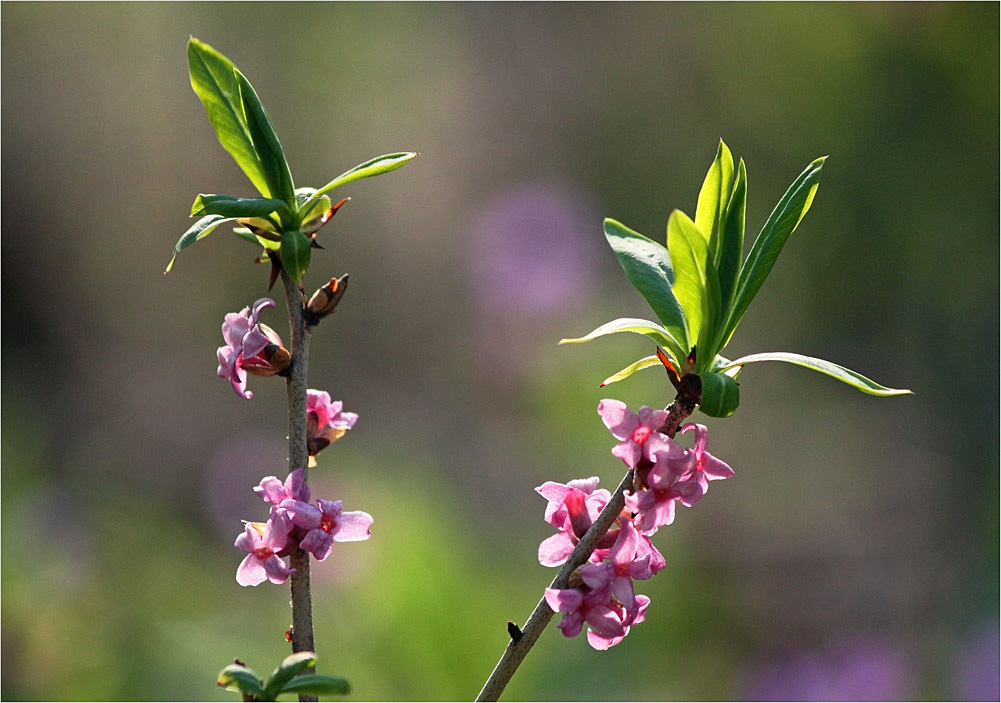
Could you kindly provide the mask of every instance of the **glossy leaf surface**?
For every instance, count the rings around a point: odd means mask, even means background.
[[[268,700],[275,700],[279,694],[285,690],[287,684],[303,670],[316,665],[317,661],[315,653],[307,651],[295,653],[285,658],[271,674],[264,687],[263,697]]]
[[[667,242],[676,278],[672,291],[684,310],[688,326],[688,339],[698,346],[699,356],[711,361],[715,356],[716,350],[711,348],[720,306],[720,297],[718,276],[708,245],[707,238],[683,212],[676,210],[669,217]],[[696,368],[709,367],[707,363],[699,364]]]
[[[354,167],[343,173],[318,190],[314,197],[324,195],[335,188],[351,182],[357,180],[382,174],[399,168],[418,156],[417,152],[399,152],[376,157]]]
[[[294,201],[294,187],[290,171],[283,150],[267,114],[253,87],[243,74],[236,69],[236,74],[239,85],[244,114],[251,139],[257,153],[264,176],[268,186],[268,193],[271,197],[290,202]]]
[[[774,209],[756,239],[741,269],[732,307],[723,331],[721,348],[729,340],[754,297],[769,274],[784,245],[810,207],[819,184],[821,173],[826,157],[821,157],[812,162],[794,181]]]
[[[718,151],[701,188],[694,222],[698,229],[707,239],[709,249],[714,255],[717,250],[726,214],[727,205],[733,183],[733,161],[731,153],[725,143],[721,140],[718,146]]]
[[[335,676],[316,674],[306,674],[297,677],[287,683],[282,690],[282,693],[292,693],[318,696],[323,695],[349,695],[352,690],[352,685],[347,678]]]
[[[666,348],[673,354],[677,354],[680,349],[680,345],[667,329],[654,322],[636,318],[619,318],[602,325],[583,337],[579,338],[570,338],[560,340],[559,344],[582,343],[607,335],[623,332],[631,332],[645,335],[655,341],[658,345]],[[674,361],[678,361],[679,357],[675,356]]]
[[[224,223],[235,220],[235,217],[225,217],[221,215],[206,215],[193,224],[179,239],[175,245],[172,256],[164,272],[165,274],[170,272],[173,266],[177,256],[180,251],[211,233],[215,228]]]
[[[721,307],[721,322],[725,322],[729,315],[742,264],[744,242],[747,189],[747,179],[744,161],[740,159],[733,188],[727,207],[723,230],[719,244],[716,261],[720,287]],[[718,337],[714,346],[722,346],[722,340]],[[722,335],[723,325],[718,326]]]
[[[638,371],[653,366],[662,366],[660,359],[655,355],[644,357],[602,381],[601,386],[605,386],[623,380]]]
[[[675,278],[670,255],[667,248],[611,219],[606,219],[604,223],[605,235],[628,279],[647,301],[672,338],[680,343],[679,347],[670,350],[681,358],[685,357],[690,346],[684,310],[672,290]]]
[[[191,216],[199,216],[213,214],[228,217],[250,218],[255,217],[265,217],[280,209],[284,209],[283,201],[269,198],[241,197],[217,194],[199,194],[192,205]]]
[[[798,365],[828,375],[865,393],[878,396],[890,396],[912,394],[911,390],[888,388],[856,372],[829,361],[788,352],[767,352],[749,355],[732,361],[722,370],[743,365],[765,361],[779,361]]]
[[[259,192],[266,197],[272,196],[264,169],[252,139],[245,115],[236,68],[230,60],[210,46],[191,37],[187,50],[190,80],[193,89],[203,104],[221,145],[233,158]]]
[[[733,415],[739,404],[739,387],[736,381],[729,376],[721,373],[705,372],[697,374],[703,383],[699,409],[708,416],[723,418]]]
[[[217,685],[224,687],[228,690],[243,693],[260,700],[264,695],[264,690],[257,675],[249,668],[240,664],[232,664],[222,669],[217,678]]]

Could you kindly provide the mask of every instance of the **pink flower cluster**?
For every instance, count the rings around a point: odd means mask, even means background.
[[[248,554],[237,569],[236,580],[242,586],[255,586],[267,580],[277,584],[284,583],[293,570],[282,560],[297,546],[310,553],[320,562],[329,556],[334,542],[360,541],[368,539],[373,518],[363,511],[342,511],[342,501],[317,500],[315,505],[310,504],[310,492],[306,483],[303,469],[296,469],[283,482],[273,476],[265,477],[254,490],[264,501],[271,504],[270,517],[266,523],[247,522],[243,533],[236,538],[235,546]]]
[[[674,522],[676,501],[689,508],[705,496],[709,481],[724,479],[734,474],[732,468],[707,452],[707,428],[701,424],[687,423],[680,431],[694,433],[693,448],[685,449],[659,430],[667,419],[667,412],[642,406],[637,415],[619,400],[601,400],[597,413],[619,443],[611,451],[635,472],[634,490],[626,492],[626,508],[600,542],[587,563],[572,575],[569,589],[546,589],[546,601],[554,611],[565,613],[558,626],[566,637],[575,637],[588,625],[587,639],[594,649],[605,650],[621,641],[633,625],[643,621],[650,598],[635,593],[633,580],[646,580],[664,568],[667,562],[649,539],[661,527]],[[561,484],[548,482],[536,489],[548,502],[544,519],[560,531],[542,542],[539,549],[539,562],[548,567],[563,564],[610,499],[609,491],[597,488],[598,477]]]

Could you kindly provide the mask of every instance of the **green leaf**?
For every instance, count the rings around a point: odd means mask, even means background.
[[[280,200],[267,198],[245,197],[237,197],[228,195],[208,194],[199,194],[192,205],[191,216],[214,214],[226,217],[238,217],[242,218],[255,217],[265,217],[278,210],[285,210],[285,204]]]
[[[601,387],[623,380],[638,371],[653,366],[662,366],[661,362],[655,354],[644,358],[637,361],[609,377],[601,383]]]
[[[317,661],[315,653],[308,651],[293,653],[284,659],[269,677],[264,687],[263,698],[270,700],[275,700],[279,694],[283,692],[290,681],[305,669],[315,666]]]
[[[713,417],[724,418],[733,415],[739,404],[739,387],[735,379],[722,373],[704,372],[698,374],[702,387],[699,409],[708,416]]]
[[[233,158],[259,192],[266,197],[272,196],[262,163],[253,142],[244,111],[236,68],[230,60],[208,45],[192,37],[189,41],[187,50],[190,80],[193,89],[203,104],[221,145]]]
[[[268,116],[251,83],[240,71],[236,70],[244,113],[251,138],[258,155],[269,190],[269,195],[287,202],[294,202],[295,191],[289,167],[282,148]]]
[[[228,690],[240,692],[258,699],[262,699],[264,692],[258,677],[252,670],[245,666],[238,664],[232,664],[222,669],[217,678],[217,685],[224,687]]]
[[[309,266],[311,255],[310,241],[300,230],[289,230],[282,233],[280,249],[280,255],[283,268],[290,277],[298,286],[301,282],[302,278]]]
[[[788,352],[767,352],[746,356],[729,362],[722,370],[763,361],[779,361],[793,364],[817,371],[832,377],[865,393],[878,396],[893,396],[913,393],[909,390],[888,388],[869,379],[856,372],[829,361]]]
[[[559,344],[582,343],[607,335],[622,332],[632,332],[642,334],[654,340],[659,346],[663,347],[673,356],[672,360],[677,364],[679,359],[685,358],[685,353],[678,341],[668,330],[657,323],[636,318],[620,318],[603,324],[585,336],[580,338],[561,339]]]
[[[691,219],[678,209],[671,213],[668,223],[667,234],[668,248],[676,277],[672,290],[684,311],[688,326],[688,336],[690,341],[697,343],[696,369],[708,368],[715,355],[716,350],[712,348],[720,306],[719,280],[706,238]]]
[[[378,175],[397,169],[418,156],[418,152],[399,152],[376,157],[354,167],[343,173],[318,190],[311,199],[324,195],[335,188],[353,181]]]
[[[172,256],[164,272],[165,274],[170,272],[173,266],[177,256],[180,251],[208,235],[217,227],[222,224],[237,219],[234,217],[226,217],[214,214],[203,217],[194,223],[179,239],[175,245]]]
[[[680,358],[684,358],[690,346],[684,310],[672,291],[675,278],[668,249],[612,219],[605,219],[604,224],[605,235],[628,279],[646,300],[671,336],[680,343]]]
[[[352,687],[350,681],[343,677],[314,674],[306,674],[295,678],[286,685],[281,692],[311,695],[317,696],[322,695],[347,695],[351,693]]]
[[[776,206],[757,237],[740,272],[734,299],[727,322],[723,331],[721,348],[727,343],[753,299],[770,272],[785,243],[810,208],[818,186],[822,168],[827,157],[821,157],[812,162],[795,180]]]
[[[708,240],[709,248],[715,260],[726,214],[727,203],[733,183],[733,159],[730,151],[724,142],[720,140],[716,156],[708,172],[700,191],[696,213],[695,224],[698,229]]]
[[[728,201],[724,225],[718,250],[717,265],[720,286],[721,304],[721,320],[725,321],[729,316],[734,294],[738,281],[743,253],[747,188],[746,168],[742,158],[738,165],[737,173],[733,188],[733,192]],[[718,339],[714,345],[722,345],[722,340]]]

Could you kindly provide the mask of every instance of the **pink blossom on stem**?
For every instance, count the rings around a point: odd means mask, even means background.
[[[636,606],[632,614],[625,612],[623,606],[614,603],[610,606],[620,619],[624,632],[620,635],[608,637],[589,629],[587,636],[588,642],[594,649],[604,651],[622,641],[628,633],[631,626],[643,622],[645,618],[645,613],[650,601],[648,597],[639,593],[635,597]]]
[[[600,636],[610,638],[623,636],[625,632],[622,622],[622,613],[611,606],[608,588],[595,591],[586,591],[579,588],[557,589],[545,588],[545,597],[548,604],[556,612],[563,612],[564,616],[558,626],[566,638],[573,638],[580,634],[585,623]]]
[[[332,401],[329,392],[307,389],[307,444],[310,456],[314,456],[320,451],[341,437],[354,426],[358,418],[357,413],[343,412],[343,401]]]
[[[587,564],[582,567],[581,574],[584,583],[594,591],[609,588],[613,597],[631,614],[635,608],[635,596],[633,579],[644,580],[654,576],[650,567],[651,553],[641,549],[640,535],[631,522],[623,518],[619,518],[621,529],[610,554],[610,561],[604,561],[599,564]]]
[[[692,431],[695,437],[692,449],[686,450],[682,456],[667,459],[667,464],[679,480],[673,488],[680,502],[690,508],[708,491],[709,481],[722,480],[734,475],[734,471],[729,465],[710,454],[706,449],[708,441],[708,431],[705,425],[689,423],[681,427],[682,433]]]
[[[622,441],[611,450],[613,455],[623,460],[628,467],[634,469],[639,468],[642,462],[656,463],[655,453],[671,454],[675,452],[675,442],[659,431],[669,415],[666,411],[652,409],[646,406],[641,407],[638,416],[621,401],[610,399],[605,399],[599,402],[598,413],[603,422],[615,438]]]
[[[280,509],[284,511],[292,525],[302,529],[294,532],[294,536],[301,531],[305,532],[299,540],[299,546],[304,550],[313,554],[318,561],[324,561],[332,550],[333,541],[342,542],[367,540],[370,535],[370,527],[373,522],[372,516],[362,511],[343,512],[342,501],[317,500],[317,506],[293,499],[288,499],[281,502]]]
[[[535,489],[541,495],[549,501],[545,514],[546,521],[561,531],[542,542],[539,548],[539,562],[545,566],[557,566],[565,562],[577,544],[587,531],[610,499],[610,493],[604,489],[597,489],[598,477],[574,480],[566,484],[547,482]],[[599,543],[599,547],[607,550],[613,544],[616,535],[612,534]]]
[[[258,486],[253,489],[263,500],[277,507],[285,500],[290,499],[305,502],[310,501],[310,492],[306,482],[304,470],[300,468],[291,472],[283,482],[274,476],[265,477]]]
[[[277,306],[270,298],[261,298],[254,303],[253,308],[249,306],[237,313],[227,313],[222,328],[222,334],[226,345],[218,348],[217,353],[218,366],[217,375],[230,381],[234,392],[248,400],[254,395],[246,389],[247,373],[262,376],[271,376],[286,369],[290,361],[289,353],[282,345],[282,341],[275,331],[258,321],[259,317],[264,308]]]
[[[276,584],[284,583],[293,572],[278,555],[285,548],[288,536],[289,524],[286,517],[273,513],[271,518],[265,524],[246,522],[244,533],[238,536],[234,544],[239,549],[248,553],[237,569],[236,579],[239,584],[245,586],[256,586],[267,579]]]

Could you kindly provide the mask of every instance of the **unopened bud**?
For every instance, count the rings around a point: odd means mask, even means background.
[[[321,319],[332,313],[346,290],[348,283],[348,273],[338,278],[333,278],[326,284],[317,290],[310,298],[306,305],[304,312],[304,317],[307,325],[314,326],[318,324]]]

